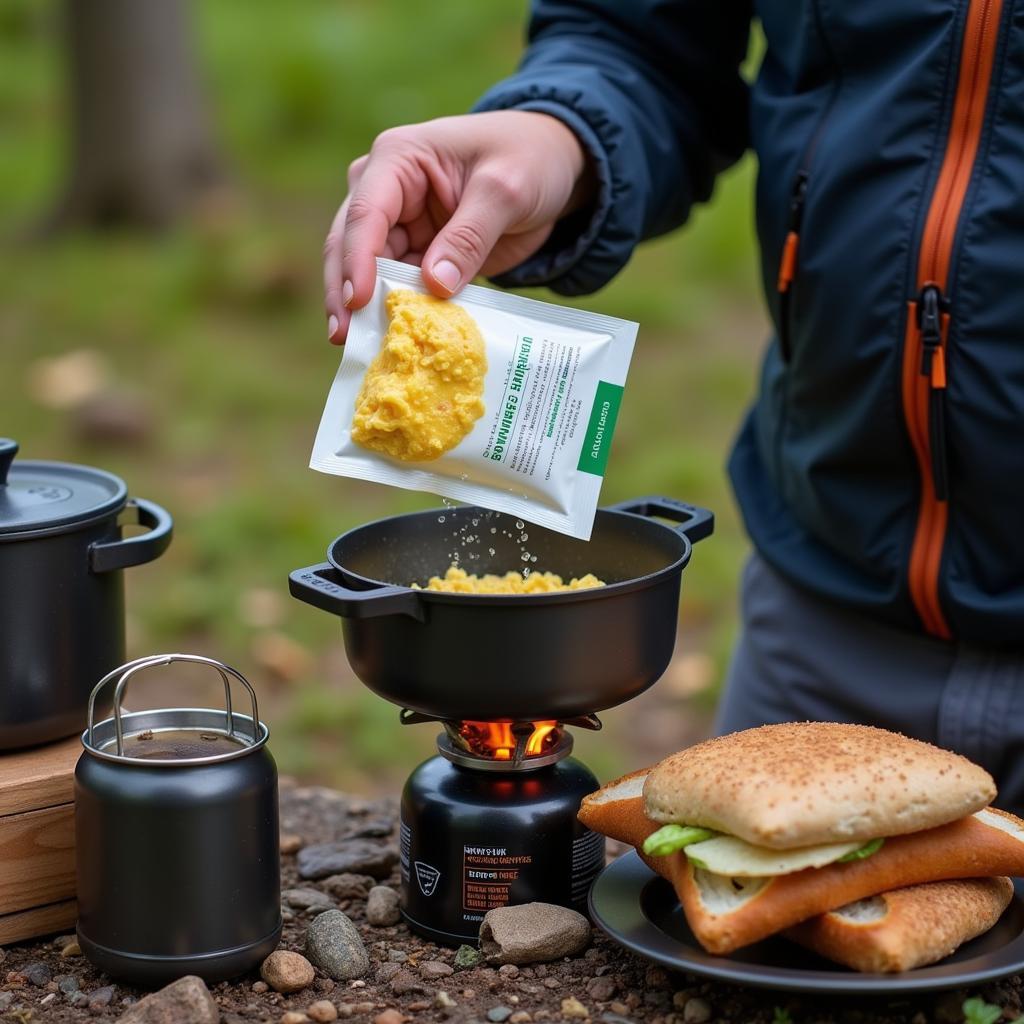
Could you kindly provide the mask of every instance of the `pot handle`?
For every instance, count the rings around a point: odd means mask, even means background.
[[[648,496],[609,506],[611,510],[630,513],[648,517],[660,517],[681,524],[674,528],[694,543],[711,536],[714,529],[714,514],[710,510],[675,499],[662,496]]]
[[[331,563],[322,563],[293,571],[289,577],[289,588],[292,596],[321,609],[346,618],[364,618],[391,615],[405,615],[422,622],[426,621],[426,608],[414,589],[395,586],[382,586],[367,590],[354,590],[337,583],[338,571]]]
[[[172,537],[173,521],[169,513],[160,506],[142,499],[129,499],[118,520],[118,525],[139,525],[149,528],[146,533],[110,542],[96,542],[89,546],[90,570],[97,573],[123,569],[153,561],[167,549]]]

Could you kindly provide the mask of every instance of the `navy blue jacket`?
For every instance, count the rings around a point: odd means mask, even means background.
[[[701,0],[534,0],[528,50],[517,73],[484,96],[477,109],[520,108],[548,111],[572,126],[592,157],[602,187],[594,216],[565,221],[542,251],[499,281],[504,284],[545,284],[567,295],[600,288],[626,263],[636,243],[682,224],[692,204],[709,197],[715,174],[752,146],[758,158],[757,217],[765,289],[775,329],[763,366],[760,394],[745,423],[729,464],[734,485],[753,543],[774,567],[802,587],[907,628],[966,643],[1024,648],[1024,2],[1000,0]],[[738,74],[755,14],[762,22],[768,50],[752,87]]]

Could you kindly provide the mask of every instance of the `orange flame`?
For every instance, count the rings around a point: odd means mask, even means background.
[[[468,721],[461,724],[460,733],[470,746],[497,760],[512,760],[516,747],[516,738],[512,730],[512,724],[504,722],[480,722]],[[533,722],[534,729],[525,746],[525,755],[534,756],[544,752],[548,739],[558,726],[556,721]]]

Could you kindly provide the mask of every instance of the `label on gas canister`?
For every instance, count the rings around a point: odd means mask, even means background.
[[[519,835],[504,842],[477,843],[464,841],[451,845],[428,830],[415,832],[403,821],[400,831],[400,868],[408,913],[420,923],[452,933],[475,935],[487,911],[508,905],[536,901],[583,907],[588,889],[604,863],[604,836],[585,829],[572,837],[567,844],[542,842]]]

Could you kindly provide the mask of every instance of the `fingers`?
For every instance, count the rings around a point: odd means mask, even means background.
[[[480,168],[470,176],[458,206],[426,250],[422,263],[424,281],[432,292],[442,297],[449,297],[476,275],[505,231],[522,218],[521,195],[511,176]]]
[[[345,304],[342,292],[342,245],[343,231],[348,209],[348,199],[341,206],[335,216],[324,245],[324,262],[323,266],[328,338],[331,343],[339,345],[343,344],[347,333],[350,313]]]

